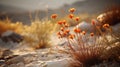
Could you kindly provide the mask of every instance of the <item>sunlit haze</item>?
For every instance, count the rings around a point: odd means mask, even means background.
[[[0,0],[0,4],[3,5],[15,7],[20,8],[27,10],[31,10],[40,9],[51,8],[55,9],[53,8],[57,8],[65,4],[71,4],[77,1],[85,1],[83,0],[68,0],[70,1],[66,0],[60,0],[62,1],[56,0],[50,0],[52,1],[48,0]]]

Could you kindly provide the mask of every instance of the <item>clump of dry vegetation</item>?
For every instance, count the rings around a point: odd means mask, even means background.
[[[112,33],[112,29],[108,23],[104,23],[99,25],[95,24],[99,22],[95,21],[92,21],[91,23],[94,27],[96,30],[96,32],[95,33],[91,32],[90,34],[85,33],[88,32],[80,29],[81,28],[75,27],[73,30],[73,32],[70,31],[69,25],[67,21],[65,20],[61,20],[56,23],[61,26],[60,29],[60,30],[57,34],[59,39],[60,38],[62,40],[67,41],[68,48],[70,49],[69,52],[73,58],[73,59],[75,59],[70,62],[71,63],[71,67],[90,67],[90,66],[102,63],[104,61],[110,61],[108,60],[112,58],[112,62],[114,60],[119,62],[120,60],[120,47],[119,49],[120,41],[120,37],[117,36],[120,36],[120,34],[115,35],[117,34]],[[78,17],[75,18],[73,13],[77,9],[72,8],[68,11],[70,11],[70,13],[68,17],[72,20],[74,20],[76,22],[80,21],[80,18]],[[104,32],[103,30],[104,28]],[[112,54],[111,52],[112,50]]]
[[[21,34],[24,36],[24,40],[23,43],[25,43],[35,48],[35,49],[49,47],[51,46],[50,42],[50,38],[51,34],[52,33],[54,28],[54,24],[51,23],[51,21],[46,21],[34,20],[36,21],[32,22],[30,26],[24,26],[24,29]]]
[[[0,31],[0,35],[5,32],[9,30],[16,31],[17,27],[18,26],[14,26],[14,23],[10,23],[12,22],[8,19],[1,21],[0,22],[0,28],[1,26]]]
[[[33,49],[37,49],[41,48],[50,47],[51,45],[50,41],[50,37],[55,27],[55,24],[48,20],[45,20],[43,21],[35,19],[35,21],[33,21],[32,20],[31,25],[25,25],[21,23],[23,22],[19,22],[13,23],[8,19],[1,21],[0,22],[0,28],[1,26],[0,30],[0,34],[2,34],[7,31],[10,30],[22,36],[23,36],[23,41],[19,43],[26,45],[27,45],[33,48]]]

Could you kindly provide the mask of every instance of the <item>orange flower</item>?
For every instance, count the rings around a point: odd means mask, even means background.
[[[66,22],[65,27],[69,27],[69,26]]]
[[[58,24],[61,25],[62,25],[62,21],[58,21]]]
[[[84,31],[82,31],[82,34],[85,35],[87,33]]]
[[[57,32],[58,38],[62,38],[62,34],[59,32]]]
[[[57,32],[57,35],[61,35],[61,33],[59,32]]]
[[[64,27],[61,27],[61,31],[64,31]]]
[[[73,11],[74,13],[76,9],[75,8],[71,8],[70,10],[69,8],[69,12],[73,13]]]
[[[82,31],[78,28],[74,28],[74,32],[76,33],[80,33]]]
[[[70,37],[68,38],[72,39],[76,36],[73,34],[72,34],[68,36]]]
[[[64,38],[66,36],[67,36],[68,33],[65,31],[63,33]]]
[[[64,23],[62,24],[66,24],[66,20],[61,21]]]
[[[90,36],[94,36],[94,33],[90,33]]]
[[[68,33],[71,31],[69,30],[64,31],[67,33]]]
[[[105,24],[104,23],[103,28],[109,28],[111,26],[109,24]]]
[[[52,19],[56,19],[57,18],[57,14],[52,14],[51,17]]]
[[[73,14],[69,14],[69,18],[71,19],[75,16]]]
[[[93,18],[91,21],[92,26],[93,24],[94,26],[96,22]]]
[[[75,20],[78,21],[80,20],[80,17],[76,17]]]

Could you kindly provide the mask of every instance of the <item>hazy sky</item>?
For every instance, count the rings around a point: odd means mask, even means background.
[[[85,1],[83,0],[0,0],[0,4],[10,6],[22,8],[28,10],[40,9],[44,9],[48,7],[49,8],[57,8],[65,4],[71,4],[75,2],[76,1]]]

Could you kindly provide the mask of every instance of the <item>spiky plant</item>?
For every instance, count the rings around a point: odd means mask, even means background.
[[[68,42],[68,46],[70,50],[69,52],[72,56],[74,59],[74,61],[72,61],[72,67],[78,67],[82,65],[82,66],[87,67],[101,62],[103,60],[99,57],[101,56],[101,52],[106,48],[104,46],[103,48],[103,43],[99,40],[98,40],[100,37],[94,35],[94,33],[86,34],[86,33],[85,31],[81,31],[80,29],[76,27],[74,30],[74,34],[70,33],[69,27],[68,29],[63,22],[62,23],[58,23],[63,27],[61,27],[61,31],[57,33],[60,39],[61,37],[62,39],[67,41]]]
[[[92,24],[95,29],[95,32],[94,33],[86,34],[86,31],[84,31],[77,27],[76,26],[74,30],[73,31],[75,32],[70,32],[69,26],[67,22],[68,21],[58,21],[58,23],[61,27],[59,32],[57,34],[60,39],[63,40],[67,41],[67,44],[70,50],[69,51],[70,54],[73,58],[70,63],[71,63],[71,67],[89,67],[93,65],[95,65],[101,63],[105,60],[112,57],[112,56],[116,57],[120,56],[120,55],[116,54],[116,52],[116,50],[118,54],[119,52],[119,48],[117,44],[116,48],[112,48],[116,42],[117,40],[119,43],[119,39],[118,36],[117,36],[112,33],[112,29],[109,24],[105,23],[96,24],[97,21],[92,21]],[[78,22],[78,21],[74,16],[73,11],[71,15],[70,13],[69,16],[70,19]],[[115,52],[114,56],[111,52],[111,54],[109,54],[112,50],[115,51]],[[107,50],[107,48],[111,48],[110,50]],[[115,13],[114,13],[115,15],[117,14]],[[108,37],[113,37],[111,38]],[[106,57],[108,58],[105,58]]]
[[[72,67],[78,67],[82,66],[87,67],[101,62],[103,60],[99,57],[101,57],[101,53],[105,48],[104,46],[103,48],[103,43],[99,40],[97,40],[101,37],[97,36],[96,37],[97,33],[96,34],[95,36],[94,33],[86,34],[86,31],[81,30],[80,28],[76,27],[73,29],[73,32],[70,32],[69,26],[67,22],[68,21],[58,21],[58,23],[61,27],[59,32],[57,34],[60,39],[65,40],[68,42],[67,44],[70,50],[69,52],[71,56],[72,56],[74,60],[73,59],[72,63],[70,62]],[[70,13],[69,18],[78,22],[79,20],[79,18],[77,18],[73,19],[73,17],[74,17],[72,13],[71,15]],[[102,32],[99,28],[95,29],[99,31],[97,32],[101,32],[102,34]],[[94,22],[94,26],[97,27],[95,24]]]

